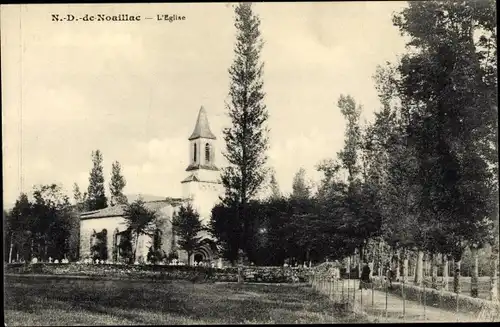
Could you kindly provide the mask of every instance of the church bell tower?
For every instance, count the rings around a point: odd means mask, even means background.
[[[203,222],[208,222],[213,207],[218,201],[221,194],[222,188],[220,180],[220,172],[215,163],[215,144],[216,138],[210,129],[205,108],[201,105],[193,132],[189,138],[189,163],[186,169],[188,176],[182,181],[183,197],[191,199],[194,208],[198,211]]]

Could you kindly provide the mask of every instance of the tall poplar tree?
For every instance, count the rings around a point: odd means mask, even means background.
[[[235,56],[234,61],[229,70],[230,80],[229,101],[226,105],[232,126],[223,130],[226,146],[225,157],[230,165],[222,171],[221,179],[226,192],[224,200],[225,204],[236,208],[237,215],[233,219],[235,224],[240,224],[242,228],[233,228],[233,230],[241,230],[240,248],[244,248],[245,242],[251,237],[250,232],[251,218],[246,213],[247,204],[258,192],[265,178],[265,172],[264,165],[267,159],[266,152],[268,148],[268,130],[265,124],[268,118],[268,112],[263,101],[265,96],[263,89],[263,65],[260,61],[260,52],[262,48],[262,42],[260,32],[260,18],[253,12],[251,3],[239,3],[235,9],[235,26],[237,30],[236,42],[234,50]]]
[[[282,196],[278,183],[276,179],[276,175],[274,171],[272,171],[271,174],[269,184],[270,189],[271,193],[271,198],[277,200],[275,199],[280,199]]]
[[[311,195],[310,187],[305,179],[306,173],[305,169],[301,167],[297,173],[295,174],[292,185],[292,198],[297,199],[309,199]]]
[[[110,189],[111,196],[110,201],[111,206],[119,204],[127,204],[127,197],[123,194],[123,190],[126,185],[126,181],[124,177],[121,173],[121,167],[119,162],[115,161],[112,165],[112,170],[111,181],[109,185]]]
[[[104,179],[102,162],[103,160],[102,154],[99,149],[95,151],[92,151],[92,156],[93,166],[91,170],[89,178],[88,195],[87,205],[89,210],[95,210],[102,209],[107,207],[107,199],[105,194]]]

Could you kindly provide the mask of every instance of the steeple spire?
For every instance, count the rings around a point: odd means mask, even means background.
[[[199,111],[199,112],[194,130],[188,140],[191,140],[201,138],[212,139],[216,139],[215,135],[211,132],[208,121],[207,114],[205,109],[202,105]]]

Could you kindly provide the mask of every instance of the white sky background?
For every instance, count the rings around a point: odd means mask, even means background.
[[[10,5],[1,7],[2,65],[3,182],[5,203],[13,203],[21,191],[30,191],[35,184],[59,182],[71,196],[73,183],[77,182],[82,190],[87,189],[92,150],[99,149],[103,152],[106,183],[108,188],[112,160],[121,162],[127,183],[125,194],[139,193],[163,196],[181,196],[181,179],[187,176],[185,170],[188,164],[188,138],[193,129],[199,108],[203,104],[207,110],[211,128],[218,138],[217,147],[223,150],[222,128],[229,125],[224,104],[229,90],[228,69],[232,62],[235,37],[232,7],[224,4],[176,4],[107,5]],[[333,157],[343,147],[344,119],[336,105],[339,94],[350,94],[364,107],[363,116],[369,120],[380,106],[372,77],[378,64],[393,60],[404,51],[404,40],[391,22],[392,13],[406,6],[406,2],[335,2],[331,3],[256,3],[253,8],[261,17],[261,31],[265,44],[263,49],[265,102],[269,111],[270,142],[269,165],[275,169],[281,190],[290,193],[293,176],[303,166],[311,179],[320,180],[315,167],[320,160]],[[152,20],[137,22],[51,22],[51,13],[128,14],[151,16],[158,14],[186,15],[186,21],[169,23]],[[216,153],[216,161],[220,167],[225,163],[221,153]]]

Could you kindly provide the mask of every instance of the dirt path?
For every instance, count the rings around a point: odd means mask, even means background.
[[[416,301],[405,300],[403,309],[403,302],[402,298],[396,295],[376,290],[372,292],[372,290],[359,290],[359,281],[355,280],[351,280],[348,285],[347,279],[343,284],[339,282],[331,286],[329,284],[321,285],[318,290],[325,295],[329,295],[332,300],[346,302],[349,297],[349,303],[355,303],[355,311],[367,313],[369,321],[378,322],[473,322],[482,321],[475,315],[464,312],[454,312],[430,306],[425,306]]]

